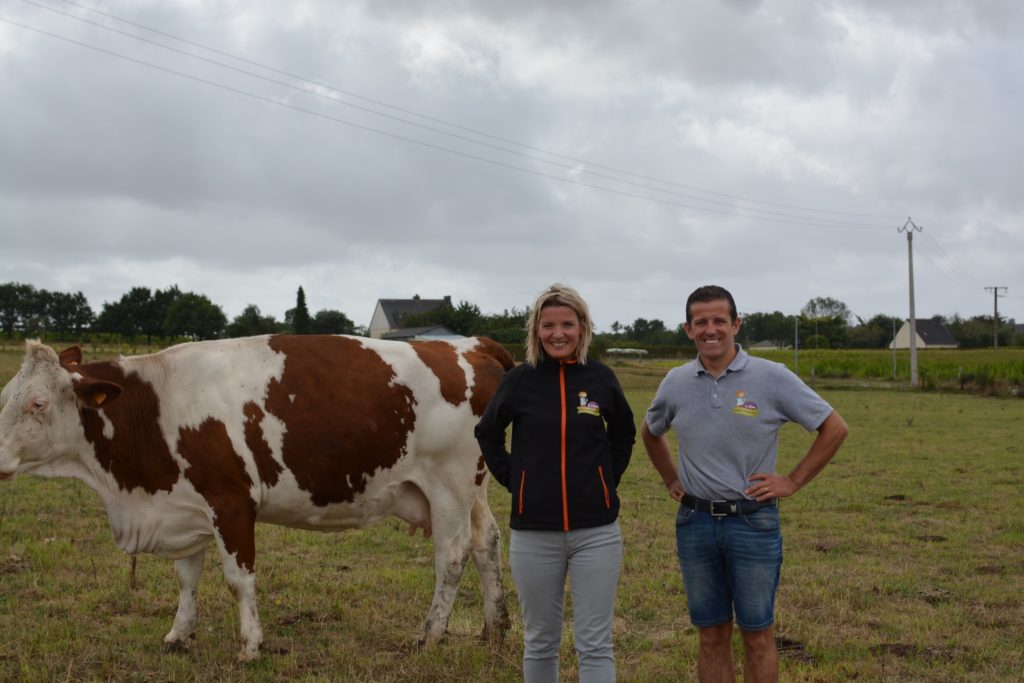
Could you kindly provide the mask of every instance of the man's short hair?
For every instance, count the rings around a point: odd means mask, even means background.
[[[729,305],[729,310],[731,319],[734,323],[738,317],[738,313],[734,299],[730,292],[724,288],[716,285],[705,285],[693,291],[688,298],[686,304],[686,321],[689,325],[692,321],[691,305],[694,303],[706,303],[718,300],[726,300]]]

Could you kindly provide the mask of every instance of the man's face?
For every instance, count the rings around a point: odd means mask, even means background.
[[[741,323],[740,319],[731,320],[729,302],[723,298],[706,302],[693,302],[690,308],[690,322],[684,324],[684,328],[689,338],[695,342],[699,353],[703,359],[713,361],[727,358],[734,352],[734,340]]]

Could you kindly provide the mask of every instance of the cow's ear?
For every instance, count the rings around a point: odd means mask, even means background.
[[[59,357],[60,365],[69,370],[74,370],[76,366],[80,364],[82,360],[82,353],[80,347],[76,346],[72,346],[60,352]]]
[[[97,408],[118,397],[122,391],[122,387],[116,383],[97,380],[87,380],[74,383],[74,389],[80,400],[86,405],[93,408]]]

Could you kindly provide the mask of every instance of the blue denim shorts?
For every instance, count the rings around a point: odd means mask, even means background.
[[[684,582],[691,622],[698,627],[714,626],[735,621],[741,629],[751,631],[763,630],[773,624],[775,595],[779,581],[782,561],[782,540],[778,505],[763,507],[750,513],[719,517],[680,505],[676,521],[677,551]]]

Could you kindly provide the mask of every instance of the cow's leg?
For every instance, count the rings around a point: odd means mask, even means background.
[[[472,530],[472,556],[478,572],[483,596],[485,621],[482,638],[499,643],[510,625],[501,576],[500,547],[500,535],[497,524],[487,504],[485,479],[484,485],[479,489],[473,505],[471,518]]]
[[[238,655],[239,661],[250,661],[257,658],[263,637],[258,614],[255,581],[254,557],[255,553],[255,524],[254,517],[243,521],[236,519],[232,525],[216,534],[223,564],[224,575],[230,590],[238,603],[240,622],[240,633],[243,643],[242,648]]]
[[[164,646],[167,651],[177,651],[187,649],[187,641],[194,635],[197,616],[197,588],[204,561],[205,548],[191,556],[175,561],[175,568],[180,588],[178,607],[171,630],[164,638]]]
[[[469,555],[471,544],[470,513],[466,506],[457,505],[447,496],[442,496],[448,500],[431,499],[431,514],[435,552],[435,590],[433,600],[424,627],[420,643],[427,646],[435,644],[443,637],[452,611],[459,582]]]

